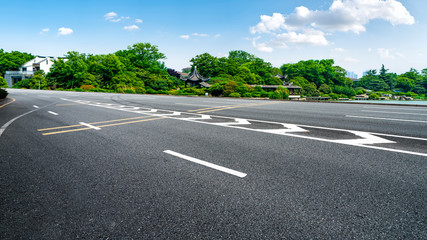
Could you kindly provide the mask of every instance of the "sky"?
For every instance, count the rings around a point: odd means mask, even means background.
[[[165,66],[178,70],[191,66],[191,58],[206,52],[217,57],[226,57],[231,50],[243,50],[272,63],[276,67],[289,63],[312,59],[334,59],[335,64],[361,77],[363,72],[370,69],[380,69],[382,64],[391,72],[401,74],[413,68],[420,70],[427,68],[427,13],[427,1],[423,0],[233,0],[179,0],[84,0],[62,1],[55,0],[21,1],[0,0],[0,47],[7,51],[21,51],[43,56],[63,56],[69,51],[77,51],[81,53],[102,54],[114,53],[138,42],[147,42],[158,46],[160,52],[166,55]]]

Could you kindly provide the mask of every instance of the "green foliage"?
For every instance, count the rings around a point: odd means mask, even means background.
[[[231,93],[227,96],[232,97],[238,98],[242,96],[238,93],[236,92],[232,92],[234,93]]]
[[[8,86],[7,82],[1,75],[0,77],[0,88],[7,88]]]
[[[218,82],[214,84],[213,84],[209,87],[207,91],[213,96],[222,96],[224,92],[225,87],[224,86],[226,82]]]
[[[47,89],[47,80],[46,80],[44,72],[41,69],[39,72],[38,70],[30,80],[28,86],[31,89]]]
[[[8,93],[5,89],[1,89],[0,87],[0,99],[3,99],[7,97]]]
[[[29,84],[31,79],[22,79],[22,80],[16,83],[12,86],[14,88],[23,89],[23,88],[27,89],[29,88]]]
[[[232,93],[236,92],[238,87],[238,84],[234,81],[231,81],[227,82],[224,86],[224,90],[223,95],[227,97],[228,96]]]
[[[380,96],[374,93],[373,93],[369,95],[369,99],[372,100],[378,100]]]
[[[329,85],[325,84],[322,84],[318,89],[319,92],[326,94],[328,94],[332,92],[332,90]]]
[[[287,89],[283,87],[278,87],[278,89],[273,92],[269,92],[269,98],[272,99],[289,99],[289,93],[288,89]]]
[[[4,75],[6,71],[16,71],[20,70],[20,66],[29,61],[36,57],[30,54],[16,51],[13,51],[9,53],[4,51],[3,49],[0,49],[0,76]]]
[[[301,61],[295,64],[285,64],[281,66],[281,70],[283,74],[287,75],[289,79],[293,79],[297,77],[302,77],[313,83],[317,86],[320,86],[325,83],[329,85],[338,85],[340,86],[345,85],[346,81],[345,74],[345,70],[338,66],[333,66],[335,60],[329,59],[325,59],[321,60],[315,60]]]

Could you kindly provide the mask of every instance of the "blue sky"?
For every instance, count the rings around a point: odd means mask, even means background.
[[[424,12],[427,8],[427,1],[421,0],[269,0],[258,1],[246,0],[186,1],[159,0],[155,1],[143,0],[100,1],[94,0],[55,1],[51,0],[27,1],[17,1],[1,0],[0,27],[0,47],[7,51],[17,50],[39,55],[62,56],[68,51],[76,51],[84,53],[103,54],[111,53],[138,42],[147,42],[157,45],[160,51],[166,54],[166,66],[179,70],[192,64],[188,60],[197,55],[207,52],[218,57],[226,56],[230,50],[243,50],[260,57],[278,67],[285,63],[293,63],[303,60],[333,58],[336,64],[361,76],[362,72],[369,69],[379,69],[383,63],[391,72],[402,73],[408,71],[411,67],[420,70],[427,67],[427,16]]]

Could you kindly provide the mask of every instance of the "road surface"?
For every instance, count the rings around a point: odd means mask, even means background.
[[[0,103],[0,239],[139,239],[143,238],[202,239],[234,238],[251,239],[427,239],[427,108],[419,107],[296,102],[284,101],[96,93],[62,92],[8,89],[10,99]]]

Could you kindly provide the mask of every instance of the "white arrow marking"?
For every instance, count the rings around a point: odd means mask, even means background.
[[[378,137],[366,132],[353,131],[349,131],[349,132],[361,137],[363,138],[361,139],[357,139],[337,140],[333,140],[333,142],[351,145],[363,145],[368,144],[370,145],[375,144],[394,143],[396,142],[392,141],[379,137]]]
[[[251,123],[245,119],[235,119],[235,122],[231,122],[219,123],[215,123],[215,125],[250,125]]]

